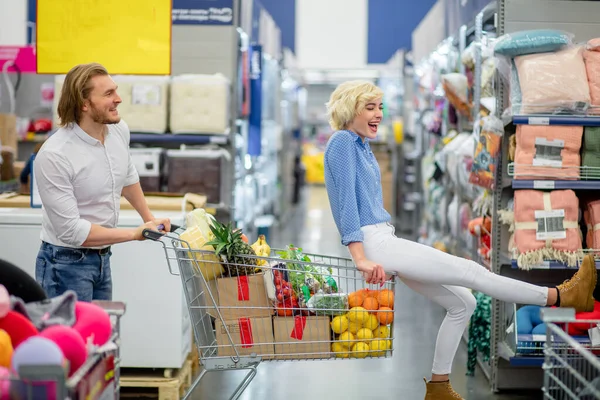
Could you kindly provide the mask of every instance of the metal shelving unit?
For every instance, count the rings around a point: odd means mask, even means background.
[[[505,252],[509,232],[506,227],[495,221],[500,221],[499,210],[505,208],[507,203],[514,195],[514,189],[534,189],[545,190],[560,189],[591,190],[600,189],[600,182],[595,181],[559,180],[526,180],[512,179],[509,173],[514,166],[508,164],[507,160],[509,133],[503,136],[502,156],[499,162],[493,199],[492,218],[492,255],[491,270],[495,273],[544,285],[557,285],[577,270],[557,262],[549,261],[528,271],[520,270],[514,260],[507,259]],[[577,42],[582,42],[598,36],[600,25],[597,17],[600,12],[600,2],[563,0],[497,0],[496,8],[496,27],[498,36],[523,30],[551,28],[564,30],[574,34]],[[543,357],[516,352],[511,345],[507,330],[514,317],[514,304],[505,303],[494,299],[492,305],[491,356],[491,387],[494,392],[507,389],[539,389],[542,385],[543,372],[541,368]],[[547,125],[571,125],[600,126],[600,118],[596,117],[561,115],[515,115],[507,123],[506,130],[514,129],[515,125],[524,124]],[[498,75],[496,81],[496,115],[500,118],[508,103],[508,87]]]

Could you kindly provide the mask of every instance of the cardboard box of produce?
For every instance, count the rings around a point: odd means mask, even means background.
[[[275,342],[275,349],[276,359],[284,359],[288,360],[299,359],[315,359],[330,358],[331,334],[330,321],[330,317],[322,316],[311,316],[307,317],[299,316],[294,317],[273,317],[273,326]]]
[[[274,342],[272,321],[271,317],[260,317],[258,318],[240,318],[232,320],[226,320],[224,324],[220,319],[217,319],[215,324],[217,345],[218,345],[218,356],[234,356],[236,348],[239,355],[250,355],[255,354],[260,356],[264,359],[272,359],[274,356]],[[228,330],[232,340],[230,341],[226,331]]]
[[[217,279],[217,286],[219,297],[220,312],[225,320],[236,319],[242,317],[270,317],[274,311],[274,305],[268,297],[264,280],[264,273],[259,274]]]

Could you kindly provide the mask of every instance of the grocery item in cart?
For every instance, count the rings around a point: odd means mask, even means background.
[[[208,244],[208,241],[211,240],[212,236],[206,237],[203,230],[200,226],[196,226],[192,227],[188,227],[180,236],[182,240],[187,244],[183,247],[188,247],[193,251],[186,252],[188,258],[197,260],[193,265],[199,269],[199,271],[203,276],[206,281],[211,281],[223,275],[224,271],[223,267],[219,259],[214,253],[214,247]]]
[[[263,273],[260,274],[246,275],[228,278],[217,278],[217,288],[219,296],[219,302],[220,312],[225,320],[253,317],[262,317],[271,316],[274,312],[273,304],[267,296]]]
[[[12,355],[14,350],[11,338],[8,333],[4,330],[0,328],[0,367],[6,368],[10,367]]]
[[[273,317],[273,325],[275,345],[275,359],[290,360],[328,358],[330,352],[331,332],[329,328],[330,320],[328,317],[311,316],[296,316],[292,318]]]

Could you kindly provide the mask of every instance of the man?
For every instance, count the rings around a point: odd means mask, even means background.
[[[163,225],[166,232],[170,229],[169,219],[155,219],[148,207],[139,182],[139,176],[132,162],[129,150],[130,132],[125,122],[121,120],[117,108],[122,101],[117,92],[117,86],[102,65],[94,63],[75,66],[66,76],[57,110],[62,125],[44,144],[34,160],[34,173],[43,206],[43,217],[41,237],[42,242],[36,262],[36,279],[46,291],[49,297],[54,297],[68,290],[76,291],[80,301],[103,300],[112,300],[112,283],[110,267],[111,245],[136,240],[144,240],[142,233],[144,229],[158,230],[159,225]],[[116,228],[120,209],[120,201],[122,194],[140,215],[145,223],[137,228],[131,229]]]

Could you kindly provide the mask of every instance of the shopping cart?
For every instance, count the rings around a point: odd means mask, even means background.
[[[600,352],[600,334],[600,320],[575,320],[575,309],[555,308],[543,308],[541,317],[547,326],[546,340],[544,346],[544,382],[543,391],[545,399],[561,400],[572,399],[600,399]],[[584,336],[569,336],[569,325],[574,323],[589,330],[589,334]]]
[[[253,379],[261,362],[378,358],[392,357],[393,349],[393,304],[396,276],[392,274],[383,286],[367,285],[361,273],[354,266],[351,259],[304,253],[293,246],[284,249],[272,250],[270,256],[240,255],[230,260],[219,258],[209,249],[195,250],[187,241],[179,238],[183,231],[180,227],[173,233],[164,234],[148,230],[143,233],[145,237],[159,242],[163,245],[171,274],[180,276],[183,286],[196,344],[203,369],[183,398],[188,398],[208,371],[246,370],[247,374],[229,399],[238,399]]]
[[[97,349],[73,375],[67,378],[63,367],[52,365],[21,365],[18,372],[18,378],[0,378],[0,398],[12,400],[58,400],[62,399],[75,400],[114,400],[119,399],[120,395],[119,381],[120,377],[120,318],[124,315],[126,308],[124,303],[108,301],[93,301],[110,315],[113,328],[113,334],[106,345]],[[8,388],[8,393],[2,391]]]

